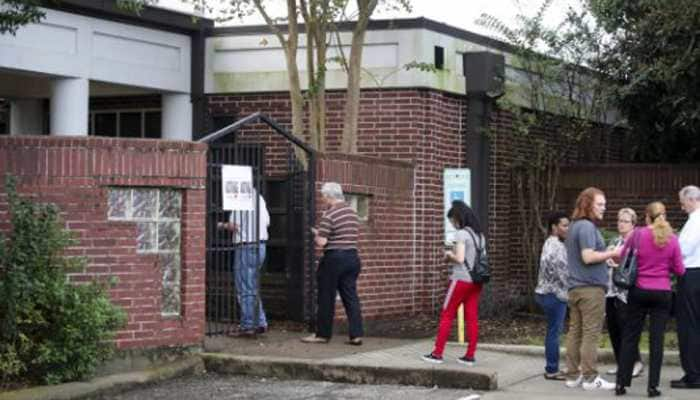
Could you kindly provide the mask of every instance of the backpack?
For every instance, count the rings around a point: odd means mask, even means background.
[[[475,246],[476,251],[473,266],[469,271],[473,283],[488,283],[491,277],[488,257],[485,249],[485,245],[481,247],[479,245],[474,234],[470,230],[464,229],[471,236]]]

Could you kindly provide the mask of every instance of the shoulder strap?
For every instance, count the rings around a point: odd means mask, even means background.
[[[639,228],[634,228],[634,230],[632,236],[632,243],[630,247],[630,250],[636,250],[638,249],[641,233]]]
[[[482,250],[483,246],[480,246],[481,241],[480,239],[477,243],[476,236],[472,233],[471,229],[465,229],[462,229],[470,235],[474,243],[476,249],[479,254]]]

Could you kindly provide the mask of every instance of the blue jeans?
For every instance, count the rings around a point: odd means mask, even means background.
[[[547,319],[547,330],[545,340],[545,348],[546,364],[545,371],[548,373],[554,373],[559,371],[560,346],[560,338],[567,309],[567,303],[560,300],[552,293],[544,295],[536,294],[535,298],[537,303],[541,306]]]
[[[255,329],[257,327],[267,327],[266,317],[263,308],[262,301],[259,297],[258,292],[258,285],[260,273],[260,269],[265,259],[266,253],[266,246],[263,242],[258,245],[243,245],[236,248],[234,258],[234,275],[236,291],[240,308],[240,328],[243,330]],[[255,315],[255,306],[256,302],[260,303],[257,318],[257,323],[254,323]]]

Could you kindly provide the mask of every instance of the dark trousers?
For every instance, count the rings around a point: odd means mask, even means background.
[[[349,327],[349,335],[351,339],[364,336],[360,303],[357,293],[356,282],[361,270],[360,260],[356,250],[327,250],[320,261],[318,272],[318,306],[316,335],[325,338],[331,338],[335,308],[336,292],[339,292],[347,315]]]
[[[606,300],[606,322],[609,336],[613,350],[616,362],[619,364],[622,345],[622,340],[623,328],[626,324],[625,319],[627,312],[627,304],[623,302],[616,297],[608,297]],[[639,349],[637,346],[634,362],[641,361]]]
[[[671,297],[670,291],[640,289],[635,287],[629,290],[626,318],[626,324],[623,330],[621,357],[616,383],[620,386],[630,386],[635,358],[635,354],[638,350],[640,337],[647,315],[649,315],[649,365],[648,388],[655,388],[659,386],[660,372],[663,359],[665,325],[670,317]]]
[[[679,278],[678,282],[675,308],[677,323],[677,330],[679,345],[679,349],[681,364],[685,374],[683,378],[687,383],[696,383],[700,384],[700,269],[687,269],[685,275]]]

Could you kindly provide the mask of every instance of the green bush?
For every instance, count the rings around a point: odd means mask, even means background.
[[[70,232],[64,229],[57,208],[52,205],[34,203],[17,195],[15,179],[8,177],[5,185],[12,227],[7,236],[0,234],[0,386],[19,383],[54,383],[82,379],[93,373],[98,365],[114,353],[113,340],[115,331],[125,322],[125,313],[110,303],[104,285],[95,282],[76,286],[68,281],[66,273],[84,269],[85,259],[64,256],[65,247],[77,243]]]

